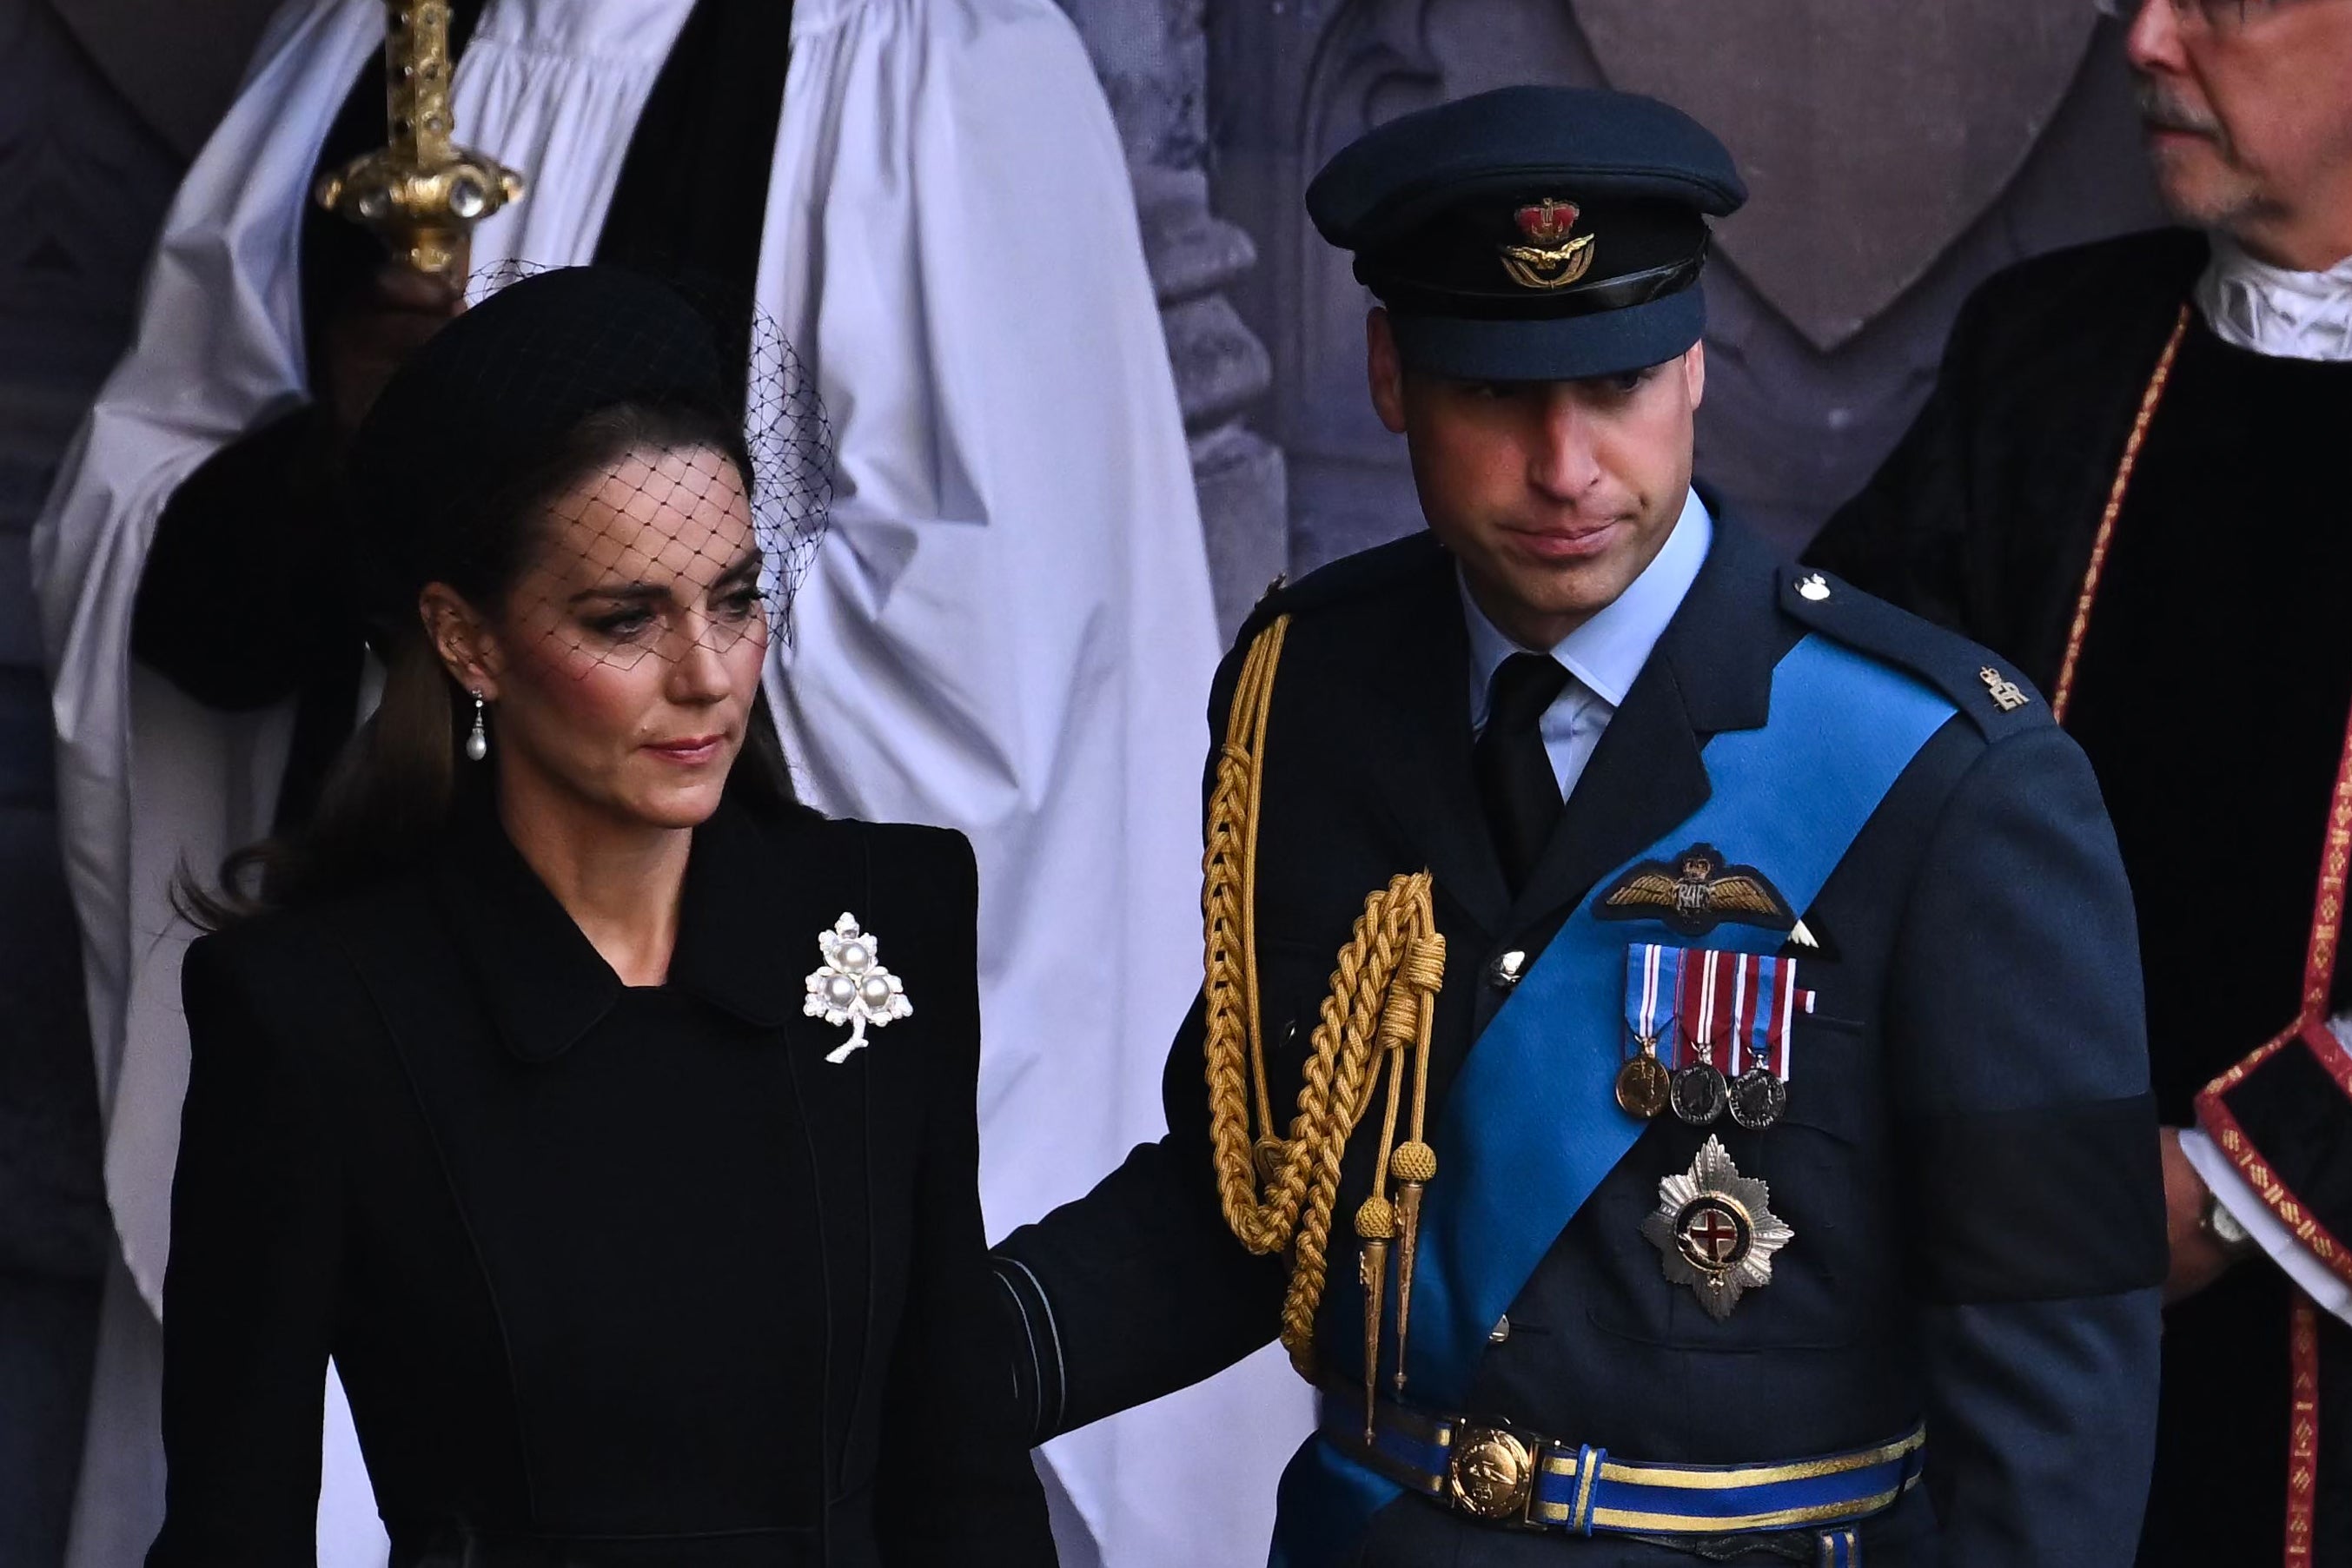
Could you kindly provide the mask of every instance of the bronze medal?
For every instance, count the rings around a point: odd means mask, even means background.
[[[1654,1118],[1670,1103],[1670,1075],[1651,1050],[1646,1049],[1624,1063],[1615,1082],[1615,1097],[1622,1109],[1631,1115],[1646,1121]]]
[[[1673,1109],[1679,1119],[1691,1125],[1707,1125],[1722,1116],[1727,1097],[1727,1087],[1721,1071],[1711,1063],[1700,1061],[1680,1070],[1673,1075],[1670,1097]]]
[[[1744,1129],[1761,1131],[1777,1123],[1786,1108],[1788,1092],[1785,1083],[1768,1069],[1759,1064],[1741,1073],[1731,1084],[1727,1110],[1734,1123]]]

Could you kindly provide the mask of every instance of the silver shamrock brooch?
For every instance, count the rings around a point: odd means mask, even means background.
[[[913,1011],[899,978],[878,960],[878,937],[862,931],[855,916],[845,911],[832,929],[817,936],[824,964],[806,977],[805,1016],[821,1018],[829,1025],[849,1024],[851,1037],[824,1058],[830,1063],[838,1064],[866,1044],[866,1032],[869,1025],[877,1029]]]
[[[1687,1173],[1670,1175],[1660,1183],[1660,1206],[1643,1221],[1643,1235],[1662,1251],[1664,1276],[1672,1283],[1690,1285],[1711,1318],[1725,1320],[1746,1291],[1770,1283],[1772,1255],[1793,1239],[1793,1229],[1769,1210],[1769,1187],[1763,1180],[1743,1177],[1718,1138],[1709,1135]]]

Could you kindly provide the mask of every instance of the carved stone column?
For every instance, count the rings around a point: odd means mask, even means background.
[[[1136,194],[1146,256],[1159,301],[1189,440],[1222,631],[1229,636],[1287,559],[1286,481],[1282,450],[1248,427],[1244,415],[1265,398],[1274,376],[1267,350],[1243,321],[1223,290],[1255,266],[1257,251],[1245,232],[1213,214],[1209,201],[1205,112],[1207,54],[1202,25],[1203,0],[1064,0],[1094,59],[1124,143]]]

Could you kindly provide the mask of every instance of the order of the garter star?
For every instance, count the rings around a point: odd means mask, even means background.
[[[850,1038],[826,1056],[827,1062],[839,1064],[865,1044],[867,1025],[879,1028],[913,1011],[898,977],[879,962],[879,937],[864,932],[853,915],[845,911],[833,928],[817,936],[824,964],[807,977],[804,1015],[821,1018],[829,1025],[849,1024]]]

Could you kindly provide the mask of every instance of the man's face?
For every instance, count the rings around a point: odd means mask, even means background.
[[[2176,217],[2193,225],[2228,232],[2268,260],[2307,270],[2324,269],[2352,252],[2352,0],[2146,0],[2138,7],[2126,40],[2126,57],[2138,78],[2147,143],[2160,191]]]
[[[1703,348],[1643,371],[1588,382],[1465,383],[1403,369],[1385,311],[1375,308],[1368,325],[1372,402],[1388,429],[1406,436],[1422,507],[1435,535],[1459,560],[1476,601],[1499,628],[1525,647],[1549,648],[1621,595],[1662,549],[1684,506],[1692,471],[1694,419],[1705,385]]]

